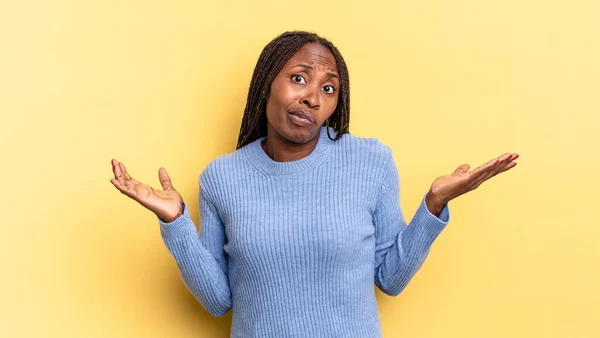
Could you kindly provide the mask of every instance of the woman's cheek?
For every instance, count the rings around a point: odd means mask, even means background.
[[[287,86],[285,92],[284,90],[284,94],[285,106],[287,107],[293,103],[299,95],[299,91],[291,86]]]

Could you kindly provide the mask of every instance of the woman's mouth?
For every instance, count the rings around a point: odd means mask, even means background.
[[[306,111],[291,111],[289,112],[288,113],[288,118],[295,124],[301,126],[313,125],[317,123],[316,122],[314,116],[310,113]]]

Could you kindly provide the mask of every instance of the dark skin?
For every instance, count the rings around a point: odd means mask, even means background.
[[[333,55],[328,48],[316,43],[306,43],[284,65],[271,84],[270,92],[267,102],[266,113],[268,122],[266,139],[262,144],[263,150],[273,161],[284,162],[297,160],[307,156],[315,149],[321,128],[336,109],[340,84],[337,64]],[[453,199],[475,189],[489,179],[516,166],[514,161],[519,155],[515,153],[506,153],[469,172],[470,166],[462,163],[451,175],[441,176],[435,179],[426,196],[425,201],[428,209],[434,216],[439,216],[444,206]],[[155,213],[159,218],[166,222],[172,222],[182,214],[182,197],[174,188],[165,169],[161,167],[158,174],[163,190],[156,189],[132,179],[122,162],[112,159],[112,165],[115,178],[110,180],[117,189]]]
[[[267,122],[267,138],[262,145],[264,150],[274,161],[283,162],[296,160],[308,156],[316,146],[321,128],[336,109],[340,84],[337,64],[333,55],[326,46],[315,43],[307,43],[298,50],[285,64],[272,82],[266,108]],[[303,119],[296,116],[305,114]]]

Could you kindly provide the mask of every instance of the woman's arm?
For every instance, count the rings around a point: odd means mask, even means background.
[[[375,260],[375,283],[381,291],[389,295],[396,296],[403,290],[424,262],[434,241],[449,222],[449,210],[447,205],[443,205],[438,218],[429,211],[426,202],[428,194],[424,196],[411,222],[407,226],[400,205],[399,177],[396,166],[390,153],[387,168],[387,173],[382,184],[379,199],[373,214],[373,221],[375,228],[376,245]]]
[[[186,286],[207,311],[216,316],[224,315],[233,306],[227,273],[227,257],[224,251],[225,235],[224,227],[215,206],[209,199],[204,189],[202,174],[200,178],[199,201],[199,208],[201,232],[197,232],[194,224],[190,217],[187,205],[184,205],[184,214],[169,224],[159,219],[161,234],[164,242],[176,261],[183,280]]]
[[[515,160],[520,156],[515,153],[506,153],[469,172],[470,167],[467,163],[459,166],[452,174],[438,177],[433,183],[428,193],[424,196],[418,209],[410,223],[406,225],[400,206],[399,195],[399,176],[391,152],[388,147],[387,174],[381,188],[380,198],[373,214],[376,242],[375,283],[385,294],[396,295],[402,291],[421,266],[426,258],[433,242],[449,222],[450,217],[448,206],[448,202],[479,187],[485,181],[516,166]]]

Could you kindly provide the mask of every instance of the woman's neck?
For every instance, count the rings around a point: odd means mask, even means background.
[[[293,143],[283,137],[269,126],[266,139],[261,144],[263,150],[273,161],[280,162],[286,162],[298,160],[304,158],[312,153],[316,146],[320,135],[319,133],[311,140],[303,144]]]

